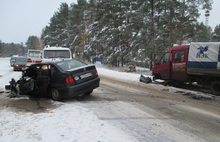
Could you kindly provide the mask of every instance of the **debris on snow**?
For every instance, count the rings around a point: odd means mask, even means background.
[[[152,81],[150,77],[147,77],[141,74],[140,78],[140,82],[149,83],[153,82]]]

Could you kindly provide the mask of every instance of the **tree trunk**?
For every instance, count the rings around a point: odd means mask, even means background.
[[[170,42],[169,47],[170,49],[173,45],[172,40],[172,28],[173,14],[173,2],[170,7],[170,17],[171,15],[170,20]]]
[[[183,10],[182,14],[181,25],[180,38],[180,43],[178,44],[182,45],[182,41],[183,29],[184,23],[183,25],[184,19],[184,15],[185,11],[184,6],[185,8],[185,0],[183,0]]]

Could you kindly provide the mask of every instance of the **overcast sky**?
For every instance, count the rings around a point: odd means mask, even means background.
[[[72,3],[77,3],[77,0],[0,0],[0,40],[5,43],[10,43],[12,42],[17,43],[26,42],[29,36],[33,36],[32,35],[40,37],[43,28],[50,22],[50,18],[53,16],[54,12],[58,11],[58,7],[59,9],[61,2],[65,2],[70,5]],[[220,17],[219,19],[220,10],[219,5],[220,7],[220,0],[212,0],[214,1],[213,5],[213,9],[210,13],[209,21],[209,25],[214,29],[216,25],[220,24]],[[201,11],[202,13],[199,19],[198,18],[199,22],[204,22],[205,24],[205,17],[204,15],[205,11]]]

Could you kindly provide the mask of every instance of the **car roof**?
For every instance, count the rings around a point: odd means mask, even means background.
[[[20,57],[15,57],[18,58],[26,58],[28,57],[18,56]]]
[[[178,45],[180,46],[175,46],[169,49],[167,52],[169,52],[173,50],[180,50],[189,49],[189,46],[191,45]]]
[[[46,48],[42,49],[45,51],[56,50],[63,50],[70,51],[70,49],[69,48],[59,47],[48,47],[50,48]]]
[[[36,64],[31,64],[34,65],[45,65],[54,64],[62,62],[71,61],[72,60],[76,60],[74,59],[66,59],[68,60],[58,61],[52,61],[44,62]]]

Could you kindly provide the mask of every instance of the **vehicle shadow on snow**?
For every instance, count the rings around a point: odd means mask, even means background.
[[[97,93],[91,93],[93,94],[87,95],[77,96],[72,98],[64,99],[60,102],[66,102],[64,103],[69,102],[74,102],[75,101],[80,102],[95,101],[100,101],[104,100],[95,94]]]
[[[44,113],[48,111],[48,110],[55,109],[58,107],[60,106],[58,105],[53,103],[53,101],[51,101],[51,99],[45,97],[37,96],[30,96],[22,95],[18,97],[12,98],[6,98],[1,95],[0,96],[0,108],[6,109],[10,109],[18,113],[23,112],[23,113],[27,112],[38,113]]]
[[[0,109],[6,109],[4,108],[10,109],[18,113],[22,112],[24,113],[28,112],[37,113],[45,113],[49,111],[50,110],[55,109],[64,104],[61,104],[64,103],[73,103],[80,102],[95,101],[99,101],[104,100],[95,94],[97,93],[93,93],[89,95],[85,95],[73,97],[74,98],[62,99],[60,102],[62,103],[56,103],[57,101],[55,101],[48,97],[35,95],[36,96],[22,95],[18,96],[11,98],[10,98],[8,93],[2,93],[5,95],[1,95],[0,93]]]

